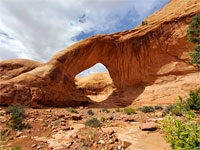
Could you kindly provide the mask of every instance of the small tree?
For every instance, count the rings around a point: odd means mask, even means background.
[[[193,48],[193,52],[190,53],[190,56],[192,60],[188,63],[192,64],[196,64],[199,70],[200,70],[200,13],[198,14],[197,15],[193,17],[193,20],[189,27],[187,31],[188,35],[188,41],[191,42],[195,44],[198,44]]]

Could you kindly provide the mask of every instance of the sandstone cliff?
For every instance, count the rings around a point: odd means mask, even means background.
[[[39,105],[56,106],[72,106],[85,105],[93,103],[92,101],[79,91],[76,88],[74,81],[75,76],[82,71],[92,66],[97,63],[101,63],[105,65],[109,71],[111,77],[118,92],[114,93],[107,101],[114,104],[121,105],[121,104],[128,105],[135,101],[135,99],[139,97],[149,85],[152,85],[160,79],[161,80],[173,76],[174,80],[182,76],[188,76],[193,73],[195,74],[195,86],[200,85],[200,75],[196,68],[187,64],[189,58],[188,53],[194,45],[187,42],[187,36],[186,31],[189,25],[192,20],[192,16],[200,12],[200,5],[199,0],[171,0],[164,8],[147,18],[148,25],[139,26],[132,30],[105,35],[98,35],[90,37],[75,44],[57,53],[48,63],[36,65],[29,70],[23,69],[27,71],[17,71],[14,66],[7,69],[7,66],[11,66],[14,64],[4,65],[1,64],[5,62],[0,62],[1,68],[0,79],[5,81],[0,81],[0,105],[18,104],[22,104],[35,107]],[[122,101],[126,99],[119,91],[123,91],[126,89],[131,89],[135,90],[129,95],[128,101]],[[10,70],[8,71],[14,74],[7,77],[1,77],[6,75],[1,70]],[[194,82],[187,79],[187,89]],[[167,87],[167,82],[163,82],[159,87]],[[170,93],[177,96],[180,92],[172,90],[175,91]],[[117,95],[118,97],[113,100],[112,97]]]

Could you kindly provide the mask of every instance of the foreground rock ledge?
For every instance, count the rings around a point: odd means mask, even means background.
[[[140,87],[136,95],[129,95],[130,101],[124,104],[132,104],[136,98],[144,92],[146,86],[152,85],[160,78],[167,78],[172,75],[175,79],[179,76],[184,76],[192,73],[196,73],[197,79],[196,84],[200,86],[200,81],[198,80],[199,72],[192,66],[187,64],[188,58],[189,58],[188,53],[194,45],[187,42],[187,36],[186,31],[192,19],[191,17],[199,12],[200,5],[198,0],[171,0],[164,8],[147,18],[148,25],[140,26],[132,30],[105,35],[98,35],[90,37],[75,44],[59,52],[47,63],[40,63],[29,60],[8,60],[0,62],[0,105],[21,104],[33,107],[37,107],[40,105],[65,107],[66,106],[75,106],[92,104],[93,102],[83,94],[77,90],[74,81],[75,76],[82,71],[90,67],[99,62],[105,65],[109,71],[111,77],[117,90],[121,91],[139,86]],[[124,103],[119,91],[113,104],[120,105]],[[167,82],[160,82],[162,86],[167,86]],[[186,84],[188,89],[191,84],[189,80]],[[179,92],[172,92],[176,95],[179,95]],[[107,101],[112,104],[112,99]],[[165,79],[164,81],[169,81]]]

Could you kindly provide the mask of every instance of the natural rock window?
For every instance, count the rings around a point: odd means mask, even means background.
[[[100,63],[98,63],[96,64],[90,68],[78,74],[75,78],[75,83],[79,92],[83,93],[84,95],[88,97],[92,100],[98,102],[104,101],[105,100],[111,95],[115,88],[112,80],[108,71],[104,65]]]

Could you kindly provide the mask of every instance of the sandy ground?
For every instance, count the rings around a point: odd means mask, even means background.
[[[160,115],[162,112],[158,112],[146,114],[138,111],[136,114],[128,115],[124,113],[123,108],[121,108],[121,112],[116,112],[115,109],[109,109],[109,113],[102,112],[101,109],[92,109],[95,115],[91,116],[87,114],[89,108],[80,107],[80,108],[75,109],[79,112],[76,114],[69,112],[64,108],[59,108],[37,109],[26,108],[26,115],[25,122],[29,122],[32,127],[31,129],[25,129],[21,131],[11,130],[9,136],[8,141],[4,143],[7,146],[20,146],[24,150],[31,150],[42,149],[46,150],[53,149],[57,150],[72,149],[85,149],[85,148],[94,150],[97,149],[111,149],[144,150],[171,150],[170,146],[166,143],[160,130],[158,129],[154,131],[143,131],[139,128],[142,123],[155,122],[162,119]],[[105,122],[101,122],[101,127],[95,128],[90,128],[86,127],[84,123],[89,119],[94,117],[100,120],[102,116],[107,119]],[[1,106],[0,111],[3,114],[0,118],[0,132],[4,131],[8,128],[4,123],[9,120],[10,116],[5,113],[6,108]],[[79,143],[86,143],[80,140],[87,139],[88,135],[90,138],[89,132],[94,132],[92,144],[90,140],[86,141],[87,144],[83,146]],[[80,132],[86,131],[84,130],[88,131],[83,134]],[[109,133],[114,132],[111,134]]]

